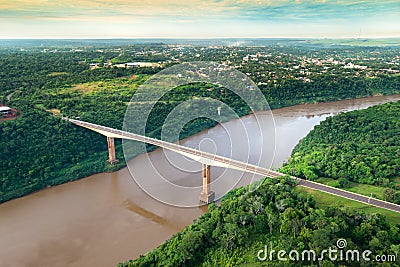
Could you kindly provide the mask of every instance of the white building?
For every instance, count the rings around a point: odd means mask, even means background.
[[[156,65],[150,62],[128,62],[130,63],[126,63],[125,66],[126,68],[141,67],[139,68],[146,67],[152,67]]]
[[[12,113],[11,108],[10,108],[6,106],[1,106],[0,109],[0,113],[3,114],[10,114]]]

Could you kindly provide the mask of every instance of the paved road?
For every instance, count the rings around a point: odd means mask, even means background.
[[[275,178],[286,175],[275,171],[239,161],[224,157],[205,152],[191,148],[136,134],[99,125],[77,120],[69,119],[69,121],[75,124],[92,130],[100,133],[106,136],[117,138],[121,138],[143,142],[171,150],[196,160],[202,163],[214,166],[223,167],[244,171],[272,178]],[[369,205],[375,206],[400,213],[400,205],[398,205],[377,199],[343,190],[322,184],[290,176],[298,182],[298,185],[315,190],[356,201]]]

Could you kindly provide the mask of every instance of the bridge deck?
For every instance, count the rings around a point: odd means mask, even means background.
[[[132,133],[78,120],[70,119],[68,120],[76,125],[84,127],[109,137],[119,138],[132,140],[146,143],[158,146],[175,152],[191,158],[204,164],[220,167],[230,168],[264,176],[271,178],[275,178],[285,176],[285,174],[261,167],[206,152],[156,139]],[[375,206],[400,213],[400,205],[388,202],[362,195],[343,190],[322,184],[291,176],[294,179],[298,182],[298,185],[315,190],[356,201],[369,205]]]

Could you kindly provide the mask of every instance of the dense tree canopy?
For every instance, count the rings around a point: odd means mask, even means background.
[[[387,187],[397,188],[399,184],[400,170],[400,102],[395,102],[372,107],[362,110],[345,113],[327,119],[317,126],[296,146],[288,163],[282,170],[287,173],[313,180],[319,177],[326,177],[337,179],[340,187],[346,187],[346,181],[352,181],[362,183],[379,185]],[[384,195],[389,199],[400,201],[397,197],[393,197],[389,191]]]
[[[336,249],[337,239],[345,239],[347,243],[346,250],[371,250],[373,255],[394,255],[400,251],[400,225],[389,225],[380,214],[365,214],[334,207],[323,209],[316,207],[313,197],[302,193],[294,189],[294,182],[287,178],[281,180],[265,179],[255,191],[249,191],[248,187],[236,189],[227,194],[221,202],[219,208],[213,205],[209,207],[210,211],[160,246],[134,261],[119,264],[118,266],[263,266],[312,266],[316,264],[320,266],[376,266],[377,262],[356,261],[348,262],[338,260],[333,262],[328,257],[321,261],[279,261],[275,255],[272,260],[260,261],[257,257],[258,252],[265,249],[265,245],[277,251],[282,249],[288,252],[292,250],[314,250],[319,257],[322,251],[329,248]],[[398,266],[396,262],[391,262],[381,266]]]

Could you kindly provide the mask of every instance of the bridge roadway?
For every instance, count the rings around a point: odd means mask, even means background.
[[[268,169],[217,155],[187,147],[164,141],[140,135],[95,124],[77,120],[69,119],[70,122],[76,125],[90,129],[108,137],[115,138],[122,138],[146,143],[158,146],[170,150],[188,157],[204,164],[214,166],[239,170],[271,178],[276,178],[286,175],[281,173]],[[400,205],[384,201],[333,187],[307,180],[292,176],[291,177],[298,182],[296,183],[300,186],[334,195],[370,205],[382,208],[400,213]]]

